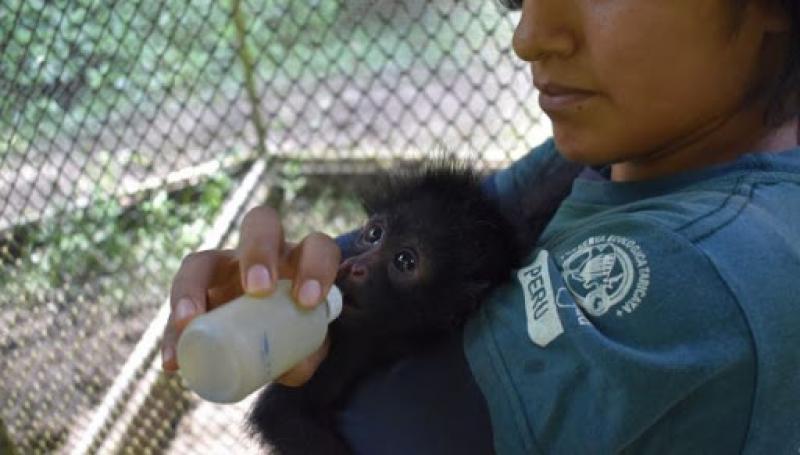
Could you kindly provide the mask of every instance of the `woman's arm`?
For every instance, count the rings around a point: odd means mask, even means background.
[[[509,220],[513,222],[520,233],[522,245],[533,246],[541,233],[565,198],[569,195],[574,179],[587,168],[583,165],[566,160],[557,150],[553,139],[548,139],[508,167],[490,176],[485,183],[487,194],[496,199]]]

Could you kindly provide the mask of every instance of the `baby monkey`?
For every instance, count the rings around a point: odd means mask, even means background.
[[[343,313],[330,326],[331,347],[328,356],[307,384],[296,388],[273,384],[262,391],[247,420],[251,433],[278,455],[351,453],[336,431],[334,416],[359,378],[377,366],[415,352],[457,329],[495,286],[507,280],[519,261],[522,250],[516,239],[515,230],[496,205],[485,196],[476,173],[460,165],[438,163],[414,174],[391,178],[379,187],[383,192],[366,198],[365,205],[369,218],[340,266],[336,282],[344,297]]]

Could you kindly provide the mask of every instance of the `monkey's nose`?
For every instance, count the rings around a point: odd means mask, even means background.
[[[353,258],[349,258],[343,261],[339,267],[337,275],[337,281],[343,279],[350,279],[357,282],[360,282],[366,279],[367,275],[367,270],[365,266]]]

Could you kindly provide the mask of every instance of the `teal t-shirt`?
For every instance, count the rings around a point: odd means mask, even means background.
[[[465,349],[470,367],[489,405],[497,453],[739,453],[800,453],[800,149],[774,154],[751,154],[724,165],[647,182],[625,183],[579,178],[527,260],[506,285],[498,289],[465,328]],[[513,213],[523,191],[532,191],[545,163],[558,157],[551,140],[493,179],[500,201]]]

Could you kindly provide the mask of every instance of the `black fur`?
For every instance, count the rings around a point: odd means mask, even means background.
[[[482,192],[479,177],[473,172],[457,165],[444,165],[440,163],[415,174],[396,177],[376,187],[383,191],[365,199],[365,206],[370,218],[355,245],[355,256],[344,261],[336,281],[346,298],[343,313],[330,327],[331,347],[329,355],[309,382],[299,389],[273,384],[261,393],[249,417],[248,423],[252,433],[279,454],[349,454],[348,447],[335,431],[334,416],[358,378],[376,366],[416,351],[458,327],[496,285],[507,280],[525,251],[512,224]],[[416,267],[410,272],[402,272],[394,265],[399,251],[413,251],[416,255]],[[379,242],[371,243],[367,240],[377,236],[376,225],[383,232]]]

